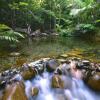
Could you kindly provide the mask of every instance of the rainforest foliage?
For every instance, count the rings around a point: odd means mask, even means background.
[[[15,28],[28,29],[29,26],[31,29],[31,31],[36,31],[34,30],[40,29],[42,33],[43,32],[49,31],[56,32],[63,36],[70,36],[74,35],[77,36],[87,34],[91,34],[95,35],[99,29],[100,23],[100,1],[98,0],[0,0],[0,39],[3,39],[15,41],[19,42],[18,41],[17,35],[18,37],[22,37],[24,36],[17,32],[15,32]],[[8,30],[2,32],[2,27],[6,29],[7,28]]]

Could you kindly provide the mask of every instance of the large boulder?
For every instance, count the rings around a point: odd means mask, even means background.
[[[48,72],[52,72],[59,66],[58,62],[54,59],[50,60],[46,62],[46,67]]]
[[[87,83],[89,86],[90,87],[94,90],[99,91],[100,91],[100,72],[97,72],[97,73],[89,78]]]
[[[23,83],[19,82],[15,83],[11,85],[7,86],[4,92],[4,94],[2,98],[2,100],[28,100],[26,95],[25,94],[25,88]]]
[[[37,72],[35,68],[31,68],[31,66],[29,69],[22,72],[22,76],[24,80],[28,80],[31,79],[36,76]]]

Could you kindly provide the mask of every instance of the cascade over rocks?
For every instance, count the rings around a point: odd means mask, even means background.
[[[85,60],[74,58],[68,58],[60,61],[59,59],[43,58],[42,59],[32,62],[28,64],[23,64],[23,66],[19,68],[12,68],[1,73],[0,74],[0,89],[6,88],[4,90],[5,91],[3,96],[3,100],[5,100],[10,97],[8,96],[11,94],[11,90],[15,90],[14,91],[13,95],[10,96],[11,98],[15,98],[16,96],[17,95],[21,96],[23,98],[20,100],[27,100],[27,99],[25,95],[24,88],[24,83],[22,86],[22,81],[36,78],[39,74],[42,78],[43,76],[41,75],[45,72],[49,72],[47,73],[52,74],[52,77],[50,83],[52,88],[57,89],[67,89],[72,88],[72,82],[73,78],[75,78],[79,80],[81,79],[84,80],[87,85],[94,90],[99,91],[100,91],[100,64],[96,64],[89,62],[91,61]],[[39,87],[34,87],[33,85],[30,90],[31,95],[33,96],[37,96],[39,93]],[[16,91],[21,91],[24,92],[20,94]],[[11,88],[7,88],[8,86]],[[13,99],[15,100],[17,99]]]

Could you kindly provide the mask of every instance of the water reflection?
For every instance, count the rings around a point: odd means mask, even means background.
[[[9,66],[7,65],[12,66],[16,66],[18,61],[18,65],[18,66],[22,64],[20,64],[19,65],[19,61],[21,63],[22,60],[22,63],[35,59],[38,59],[42,57],[50,57],[57,56],[61,54],[69,52],[78,48],[79,50],[83,50],[84,52],[84,54],[80,56],[87,57],[89,57],[86,59],[95,59],[95,61],[98,61],[100,57],[99,58],[100,53],[100,49],[99,51],[100,46],[99,45],[100,41],[98,41],[95,39],[88,39],[68,37],[65,38],[61,37],[50,37],[46,38],[42,37],[44,38],[39,39],[41,38],[30,39],[26,39],[19,44],[17,48],[14,48],[10,47],[7,45],[3,43],[3,46],[4,44],[5,48],[0,47],[0,66],[4,67],[5,68]],[[10,53],[12,52],[18,52],[22,55],[16,56],[18,57],[14,56],[11,56]],[[23,59],[24,57],[24,61]]]

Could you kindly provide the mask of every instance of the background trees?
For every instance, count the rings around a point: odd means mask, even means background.
[[[39,29],[44,32],[47,30],[49,31],[52,30],[65,36],[66,35],[77,35],[77,32],[82,32],[80,33],[82,36],[82,33],[88,33],[88,30],[95,30],[95,27],[98,27],[100,24],[100,18],[99,20],[100,14],[100,4],[98,1],[94,0],[0,0],[0,22],[1,24],[5,24],[12,28],[13,30],[17,27],[24,28],[28,28],[26,27],[30,26],[32,31]],[[81,30],[83,31],[80,31]]]

